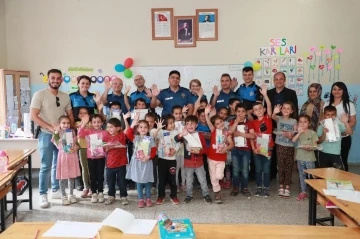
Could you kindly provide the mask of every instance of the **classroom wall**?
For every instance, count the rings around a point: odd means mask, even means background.
[[[6,50],[7,52],[6,43],[6,26],[5,7],[5,0],[0,0],[0,69],[8,68],[7,67],[7,57]]]

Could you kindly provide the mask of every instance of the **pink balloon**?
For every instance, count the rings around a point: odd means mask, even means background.
[[[328,65],[327,68],[329,70],[333,69],[332,68],[332,65]]]
[[[324,52],[326,55],[329,54],[330,54],[330,50],[329,49],[325,49]]]
[[[314,46],[313,45],[310,49],[311,52],[315,52],[316,51],[316,47]]]
[[[342,48],[338,48],[337,51],[339,54],[343,52],[343,49]]]
[[[316,54],[315,52],[316,56],[320,56],[321,54],[321,52],[316,52]]]
[[[133,64],[134,63],[132,58],[127,58],[124,63],[124,65],[126,69],[130,68]]]

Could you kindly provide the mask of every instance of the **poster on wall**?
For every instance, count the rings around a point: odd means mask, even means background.
[[[151,9],[152,25],[152,40],[170,40],[174,39],[173,30],[173,8],[153,8]]]
[[[196,37],[197,41],[217,41],[218,39],[218,9],[198,9],[196,10],[197,30]]]
[[[196,30],[196,21],[195,16],[175,16],[174,18],[175,30],[175,36],[174,40],[175,46],[176,48],[187,47],[196,47],[196,40],[195,36]]]

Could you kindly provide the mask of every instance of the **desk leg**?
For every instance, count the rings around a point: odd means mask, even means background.
[[[17,177],[14,177],[12,180],[12,186],[13,194],[12,192],[13,198],[12,196],[13,207],[12,211],[13,215],[13,223],[15,223],[17,218],[17,209],[18,205],[17,198]]]
[[[316,214],[317,198],[317,194],[316,190],[315,190],[311,187],[310,187],[309,204],[309,220],[308,224],[311,225],[316,225]]]
[[[1,213],[0,217],[1,217],[0,221],[1,219],[1,231],[3,232],[5,229],[5,204],[6,198],[5,200],[4,198],[0,200]]]
[[[29,184],[29,209],[31,210],[33,209],[32,198],[32,157],[30,154],[28,157],[28,168]]]

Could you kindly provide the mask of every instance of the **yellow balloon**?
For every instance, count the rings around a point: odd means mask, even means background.
[[[253,65],[253,70],[256,71],[260,70],[261,68],[261,64],[257,62],[256,61]]]
[[[42,77],[42,79],[44,83],[48,83],[48,77],[49,76],[45,75]]]
[[[342,67],[340,66],[342,65],[338,64],[336,66],[335,64],[335,69],[338,70]]]
[[[333,58],[334,60],[339,58],[340,57],[336,54],[332,56],[334,57]]]
[[[304,52],[303,55],[304,57],[308,57],[309,53],[308,55],[308,52]]]

